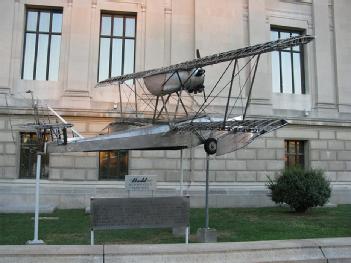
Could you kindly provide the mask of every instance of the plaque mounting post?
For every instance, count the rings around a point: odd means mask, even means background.
[[[181,149],[180,152],[180,168],[181,172],[180,177],[180,196],[183,196],[183,186],[184,176],[183,161],[183,149]]]
[[[94,231],[92,228],[90,232],[91,236],[91,245],[94,245]]]

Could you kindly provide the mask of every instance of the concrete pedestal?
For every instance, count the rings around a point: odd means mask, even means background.
[[[217,233],[216,229],[210,228],[199,228],[197,231],[197,240],[198,242],[207,243],[212,243],[217,242]]]
[[[42,240],[28,240],[26,243],[26,245],[45,245],[45,242]]]

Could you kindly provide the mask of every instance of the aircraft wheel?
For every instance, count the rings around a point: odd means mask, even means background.
[[[204,148],[206,152],[207,153],[211,155],[216,153],[217,149],[217,140],[213,138],[210,138],[206,140],[204,144]]]

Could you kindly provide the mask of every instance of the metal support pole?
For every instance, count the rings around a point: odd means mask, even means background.
[[[36,184],[35,203],[35,221],[34,236],[34,240],[32,241],[37,241],[38,239],[38,234],[39,216],[39,199],[40,183],[40,179],[41,161],[41,155],[37,153],[36,175]]]
[[[180,178],[180,196],[183,196],[183,186],[184,176],[183,161],[183,149],[181,149],[180,154],[180,167],[181,171]]]
[[[208,204],[209,186],[209,158],[210,158],[209,154],[206,154],[206,184],[205,201],[205,229],[208,229],[209,227],[209,209]]]
[[[92,228],[90,232],[91,240],[91,245],[94,245],[94,231]]]
[[[35,199],[35,213],[34,232],[34,239],[26,242],[28,243],[26,244],[44,244],[44,242],[43,241],[38,239],[39,223],[39,201],[40,181],[41,161],[41,153],[38,153],[37,155],[36,174],[36,180]]]
[[[188,244],[189,242],[189,227],[188,225],[185,229],[185,243]]]
[[[118,82],[119,95],[120,103],[120,116],[123,117],[123,109],[122,100],[121,89],[120,82]]]

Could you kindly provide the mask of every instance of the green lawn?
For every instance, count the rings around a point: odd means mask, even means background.
[[[284,239],[294,239],[351,236],[351,205],[340,205],[336,208],[315,208],[303,215],[293,213],[287,208],[244,208],[210,209],[210,227],[217,229],[220,242],[237,241],[271,240]],[[89,223],[89,215],[85,214],[83,210],[57,210],[54,214],[39,215],[47,218],[40,221],[40,228],[39,237],[49,244],[89,244],[90,240]],[[145,229],[141,230],[130,230],[96,231],[96,244],[109,243],[175,243],[184,242],[184,238],[176,238],[172,236],[171,229]],[[33,239],[33,214],[0,214],[0,245],[11,244],[23,244],[28,240]],[[191,209],[191,232],[190,241],[195,243],[196,230],[204,224],[204,209]]]

